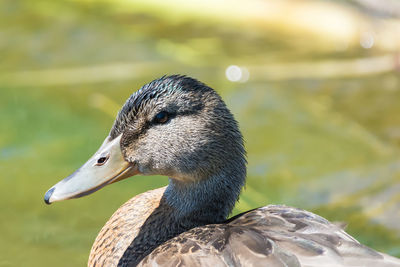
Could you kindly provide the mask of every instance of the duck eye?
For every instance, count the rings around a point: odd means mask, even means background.
[[[168,121],[169,117],[167,112],[163,111],[161,112],[159,112],[156,116],[155,115],[154,122],[159,123],[164,123]]]
[[[108,157],[104,156],[102,157],[100,157],[97,161],[96,166],[100,166],[104,164],[105,164],[108,159]]]

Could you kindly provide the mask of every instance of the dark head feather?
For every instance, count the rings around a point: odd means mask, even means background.
[[[150,101],[159,99],[162,96],[166,96],[181,90],[183,92],[204,90],[209,91],[213,91],[214,90],[201,82],[193,78],[182,75],[171,75],[169,76],[164,76],[149,83],[143,86],[129,97],[119,112],[110,133],[111,140],[113,139],[122,133],[127,125],[134,120],[136,116]]]

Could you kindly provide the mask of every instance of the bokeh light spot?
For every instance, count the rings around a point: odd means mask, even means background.
[[[372,33],[370,32],[363,32],[360,38],[360,44],[363,48],[368,49],[372,48],[374,44],[374,37]]]
[[[249,78],[249,72],[247,69],[247,68],[236,66],[238,65],[231,65],[227,67],[225,73],[226,77],[229,81],[236,82],[246,82]]]

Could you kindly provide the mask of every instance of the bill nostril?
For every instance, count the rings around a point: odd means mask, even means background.
[[[95,165],[97,166],[101,166],[101,165],[105,164],[109,157],[110,156],[104,156],[100,157],[97,161]]]
[[[104,163],[106,161],[106,157],[102,157],[98,159],[97,163],[100,164]]]

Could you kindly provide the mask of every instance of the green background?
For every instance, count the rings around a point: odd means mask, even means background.
[[[156,1],[132,3],[121,1],[24,1],[2,0],[0,7],[0,266],[82,266],[86,264],[91,245],[101,227],[117,208],[135,194],[167,184],[166,177],[135,177],[107,187],[88,197],[45,206],[42,195],[54,184],[74,171],[92,155],[107,135],[117,111],[129,95],[146,83],[165,74],[181,73],[195,77],[219,91],[239,122],[246,141],[248,156],[248,182],[234,213],[268,204],[281,203],[311,210],[331,220],[349,223],[348,232],[367,245],[395,256],[400,256],[400,152],[400,77],[395,65],[388,69],[375,71],[379,64],[356,61],[376,57],[393,58],[394,65],[399,50],[385,49],[377,45],[368,50],[351,41],[339,47],[323,34],[312,34],[300,28],[286,27],[290,16],[271,24],[247,17],[236,20],[235,13],[222,4],[209,16],[207,11],[180,5],[178,0],[162,5]],[[226,67],[233,64],[248,69],[249,81],[231,82],[225,76]],[[368,14],[353,5],[338,4],[353,17],[368,22],[386,19]],[[367,73],[357,72],[352,64],[360,64],[373,70]],[[307,10],[312,10],[319,1],[304,1]],[[248,7],[244,0],[240,5]]]

